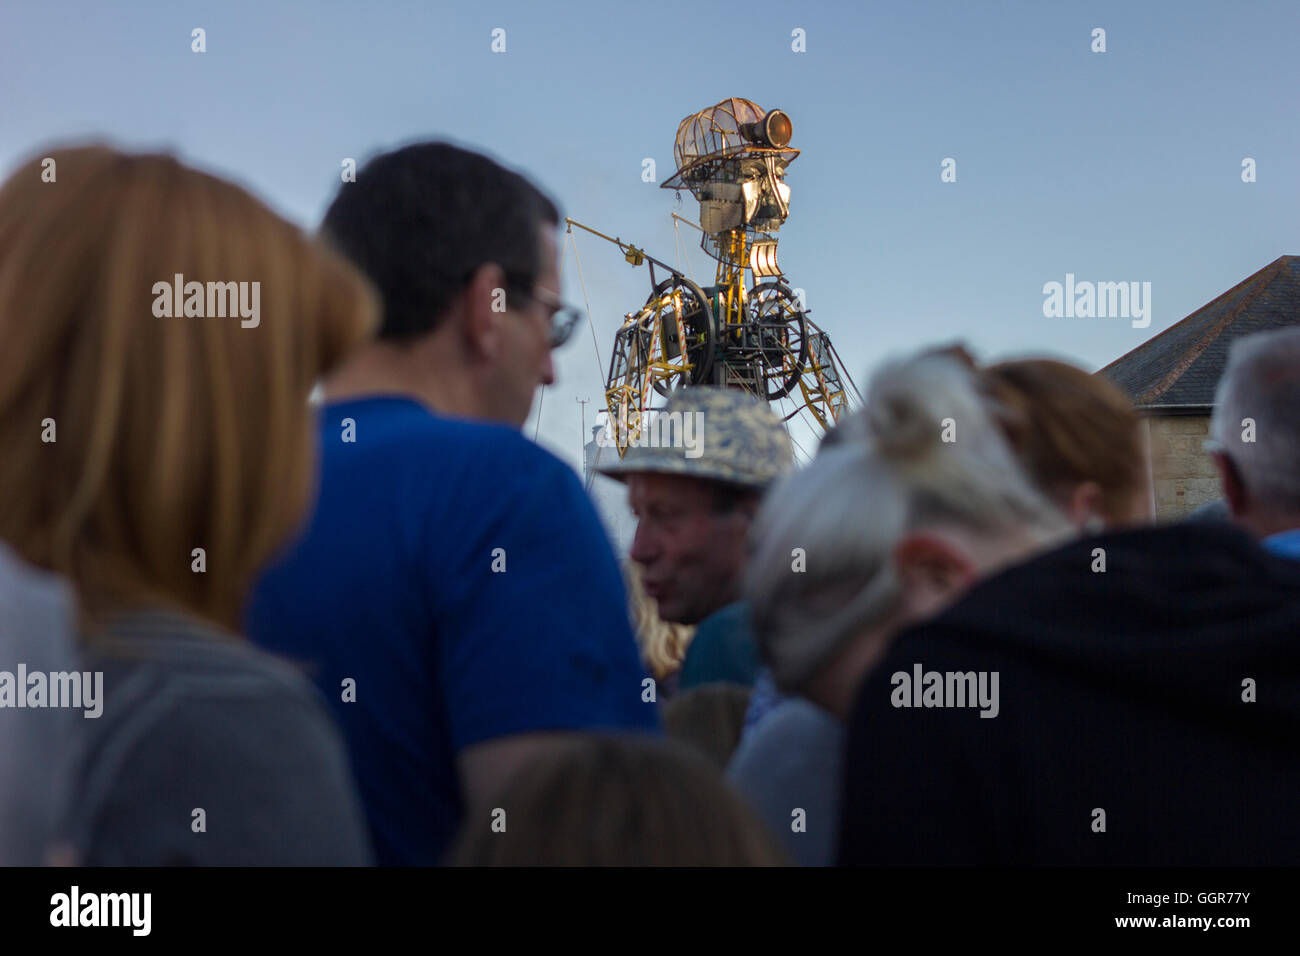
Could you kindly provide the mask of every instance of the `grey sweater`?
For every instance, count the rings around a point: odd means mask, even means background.
[[[775,836],[782,840],[793,859],[801,866],[830,866],[834,864],[840,817],[840,791],[843,764],[844,728],[833,716],[805,699],[792,696],[784,698],[745,733],[727,771],[729,781],[750,803]]]
[[[46,862],[56,826],[56,809],[67,797],[68,763],[79,732],[92,721],[84,720],[81,709],[17,707],[7,699],[0,709],[0,866],[38,866]],[[13,680],[20,672],[68,672],[78,669],[74,640],[74,601],[69,587],[59,579],[26,566],[4,545],[0,544],[0,679]]]
[[[65,813],[68,837],[89,865],[363,865],[372,862],[368,838],[342,741],[313,689],[292,667],[197,619],[163,610],[113,618],[105,633],[88,644],[83,669],[103,671],[103,716],[91,721],[76,768],[75,799]]]

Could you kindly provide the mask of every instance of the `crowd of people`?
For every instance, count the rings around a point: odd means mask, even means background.
[[[558,206],[525,178],[483,155],[443,143],[419,143],[379,155],[339,189],[317,233],[306,235],[240,187],[170,158],[86,145],[32,158],[0,186],[0,865],[831,865],[1296,864],[1300,855],[1293,818],[1300,773],[1300,326],[1235,341],[1211,424],[1225,507],[1221,518],[1156,524],[1144,427],[1130,401],[1105,379],[1047,357],[982,365],[963,346],[927,343],[882,367],[809,464],[796,469],[787,431],[765,403],[740,390],[698,386],[673,392],[666,408],[703,423],[696,449],[636,445],[600,470],[625,484],[638,529],[622,563],[578,475],[520,431],[577,316],[559,297]],[[220,308],[223,289],[249,283],[259,317]],[[53,706],[53,685],[77,674],[78,707]],[[175,284],[175,315],[159,314],[156,287]]]

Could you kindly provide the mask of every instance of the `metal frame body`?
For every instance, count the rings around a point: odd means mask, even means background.
[[[736,182],[749,176],[741,210],[722,209],[736,224],[712,233],[674,213],[674,218],[703,232],[701,245],[717,262],[714,285],[706,288],[637,247],[567,218],[570,233],[574,225],[618,246],[631,266],[649,265],[651,293],[639,310],[627,314],[616,336],[606,382],[606,407],[620,457],[636,441],[657,396],[666,397],[673,389],[706,384],[742,388],[770,402],[797,395],[795,410],[785,417],[787,421],[805,410],[822,429],[829,429],[849,409],[845,381],[852,385],[826,333],[816,326],[777,265],[775,232],[788,214],[788,189],[780,182],[785,166],[800,154],[797,149],[760,145],[742,138],[742,126],[764,120],[765,112],[748,100],[732,98],[686,118],[680,125],[675,150],[678,167],[663,188],[688,189],[701,200],[704,223],[729,201],[714,198],[718,188],[727,196],[740,196]],[[706,212],[704,202],[716,204]],[[667,275],[656,277],[656,267]]]

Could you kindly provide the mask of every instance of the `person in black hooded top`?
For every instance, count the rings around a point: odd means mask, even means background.
[[[846,865],[1296,865],[1300,854],[1300,563],[1270,553],[1231,525],[1188,524],[1117,532],[1073,542],[982,582],[940,616],[903,633],[859,689],[848,731],[839,862]],[[941,689],[928,672],[943,674]]]

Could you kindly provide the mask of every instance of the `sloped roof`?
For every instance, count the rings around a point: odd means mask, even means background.
[[[1212,406],[1215,390],[1226,363],[1229,346],[1238,337],[1272,329],[1300,325],[1300,256],[1282,256],[1196,311],[1098,371],[1120,387],[1138,407],[1165,406]]]

